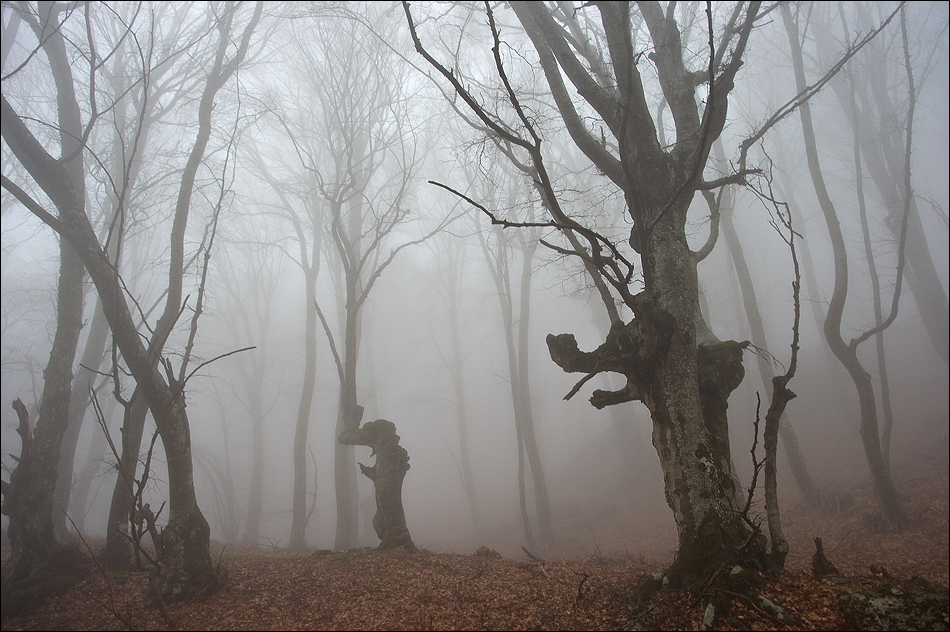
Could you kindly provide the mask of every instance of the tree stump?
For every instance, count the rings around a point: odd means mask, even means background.
[[[820,537],[815,537],[814,541],[816,548],[816,552],[813,556],[812,561],[812,566],[813,574],[816,579],[820,579],[826,576],[835,576],[840,575],[838,570],[825,556],[823,549],[822,541]]]
[[[408,453],[399,443],[400,438],[396,433],[395,425],[388,420],[379,419],[365,424],[357,430],[352,430],[342,433],[339,438],[340,443],[348,445],[362,445],[372,448],[372,455],[376,455],[376,463],[372,467],[359,463],[362,473],[374,483],[377,510],[373,520],[374,529],[380,540],[379,550],[391,550],[401,548],[409,553],[417,551],[408,531],[401,495],[403,480],[410,467]]]

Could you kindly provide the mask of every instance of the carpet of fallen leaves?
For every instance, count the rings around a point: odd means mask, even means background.
[[[223,588],[199,601],[172,605],[167,609],[178,630],[390,629],[603,630],[632,629],[681,630],[698,629],[705,604],[700,596],[667,589],[642,602],[638,598],[643,582],[665,564],[643,553],[612,560],[599,555],[582,559],[545,554],[543,564],[525,557],[505,559],[424,551],[415,555],[380,553],[370,549],[302,554],[225,549],[219,551]],[[948,469],[944,459],[912,464],[894,472],[912,520],[898,533],[882,533],[874,527],[874,500],[867,485],[852,491],[850,502],[834,511],[793,507],[782,513],[791,547],[786,574],[765,584],[763,594],[786,608],[803,622],[801,629],[847,630],[837,598],[846,587],[880,581],[880,568],[899,580],[916,576],[948,585]],[[90,562],[85,578],[35,611],[3,623],[4,630],[63,630],[166,629],[170,627],[150,602],[145,574],[107,574]],[[717,625],[717,629],[787,629],[741,601]],[[809,572],[816,534],[824,539],[826,553],[843,576],[816,581]],[[618,533],[628,516],[616,515]]]

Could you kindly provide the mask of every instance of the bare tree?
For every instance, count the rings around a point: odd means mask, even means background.
[[[529,548],[544,551],[553,545],[552,523],[549,496],[536,435],[529,377],[529,337],[532,269],[540,231],[536,228],[527,229],[521,234],[515,235],[496,227],[486,236],[477,223],[477,232],[486,263],[494,283],[501,316],[507,353],[508,373],[517,442],[519,499],[525,535]],[[498,191],[486,198],[495,198],[506,195],[505,208],[532,206],[533,200],[520,200],[518,194],[519,182],[508,180],[510,189],[506,192]],[[527,503],[525,477],[525,458],[532,477],[537,534],[532,527]],[[515,250],[520,253],[521,272],[512,281],[512,268],[516,264]],[[534,213],[529,212],[527,220],[532,221]],[[498,183],[504,182],[507,178],[499,178]]]
[[[884,321],[846,343],[841,334],[842,319],[849,288],[849,268],[846,246],[835,205],[829,193],[821,167],[813,121],[809,105],[805,102],[800,109],[801,123],[809,171],[831,240],[835,264],[834,288],[824,321],[824,336],[830,348],[851,376],[859,398],[861,424],[860,432],[870,470],[872,483],[882,514],[883,525],[889,529],[897,528],[906,518],[900,502],[900,497],[883,456],[879,432],[878,416],[873,384],[857,353],[859,344],[889,326],[896,317],[904,262],[903,255],[911,197],[909,165],[905,172],[904,211],[896,276],[897,280],[890,314]],[[783,5],[781,11],[791,48],[791,54],[797,86],[802,91],[806,83],[800,32],[796,18],[788,7]],[[908,75],[911,98],[906,139],[906,154],[909,160],[913,114],[914,92],[912,75]],[[902,29],[904,9],[901,9]],[[910,73],[909,60],[906,67]]]
[[[271,393],[267,392],[268,377],[274,372],[273,354],[270,343],[272,335],[274,298],[279,279],[285,270],[285,260],[266,246],[255,243],[261,238],[259,224],[242,242],[229,244],[225,264],[221,267],[222,287],[226,295],[222,307],[225,324],[234,340],[244,341],[239,346],[256,346],[253,353],[239,355],[235,358],[240,380],[234,387],[235,395],[249,417],[251,429],[250,481],[244,525],[244,541],[253,546],[259,543],[264,496],[265,460],[265,432],[267,419],[276,402],[276,395],[270,402]],[[248,301],[247,296],[255,296],[258,300]]]
[[[478,68],[479,81],[469,81],[464,63],[450,69],[430,51],[420,25],[403,3],[416,49],[454,93],[458,106],[494,137],[511,146],[515,158],[531,167],[549,216],[546,222],[519,222],[469,199],[499,224],[512,227],[541,226],[553,235],[542,243],[593,266],[633,318],[627,322],[615,320],[604,344],[592,352],[581,352],[573,335],[548,336],[550,355],[563,370],[586,374],[567,397],[600,372],[614,371],[626,377],[626,387],[616,391],[595,390],[590,400],[597,408],[640,399],[652,411],[654,443],[663,469],[667,497],[679,530],[679,551],[667,573],[673,584],[704,587],[730,580],[715,570],[742,564],[768,566],[764,537],[742,520],[728,440],[727,397],[743,378],[742,353],[746,343],[716,340],[700,315],[696,263],[704,253],[690,251],[685,230],[687,212],[696,192],[744,182],[758,170],[746,166],[748,150],[775,122],[763,126],[743,143],[736,172],[707,181],[703,176],[710,149],[726,125],[728,104],[755,22],[766,12],[758,2],[740,3],[719,15],[707,4],[704,30],[691,20],[700,7],[677,3],[588,3],[576,8],[566,3],[511,2],[511,11],[533,45],[531,54],[515,40],[488,2],[483,9],[492,48],[489,62]],[[603,224],[593,228],[562,205],[548,161],[548,140],[560,127],[600,173],[622,193],[631,227],[621,238]],[[525,58],[539,65],[551,94],[548,100],[535,92],[519,91],[511,69]],[[785,105],[774,120],[780,120],[825,84],[819,82]],[[583,250],[554,243],[555,231],[579,235]],[[686,55],[688,41],[702,46],[705,55]],[[428,15],[424,28],[437,29],[441,16]],[[483,87],[492,80],[495,93]]]
[[[235,45],[231,38],[235,11],[229,6],[217,23],[220,36],[198,109],[199,132],[183,174],[174,216],[167,305],[172,305],[156,325],[159,345],[146,346],[140,337],[119,274],[92,227],[81,200],[77,199],[62,162],[53,158],[4,94],[2,105],[3,137],[14,156],[30,175],[32,184],[57,203],[53,214],[23,188],[4,177],[3,184],[20,202],[76,249],[96,287],[118,349],[151,410],[163,442],[168,465],[170,509],[169,521],[162,539],[167,567],[162,576],[162,591],[167,599],[187,598],[217,585],[217,578],[210,554],[209,529],[195,497],[189,423],[183,400],[184,375],[175,375],[170,364],[161,362],[160,351],[182,309],[183,240],[194,186],[194,179],[210,135],[214,97],[234,73],[245,56],[262,9],[260,3]],[[57,83],[59,100],[79,115],[74,76],[63,51],[49,57],[52,74]],[[46,26],[41,41],[62,40],[60,22],[48,13],[43,22]],[[94,86],[90,86],[93,111],[75,139],[84,143],[98,116]],[[88,56],[94,70],[100,61],[95,53]],[[95,41],[86,42],[95,51]],[[87,148],[80,144],[77,155]]]
[[[21,448],[17,466],[3,486],[3,512],[10,517],[11,560],[3,568],[2,586],[5,608],[30,607],[69,570],[67,560],[57,543],[53,529],[52,510],[62,442],[68,426],[74,361],[80,334],[84,292],[82,286],[84,270],[80,254],[69,240],[61,237],[59,279],[57,293],[56,331],[48,363],[44,371],[44,386],[35,430],[30,429],[27,410],[18,398],[14,403],[20,422]],[[37,143],[38,151],[57,166],[60,183],[46,192],[50,200],[60,214],[71,212],[85,214],[85,175],[82,145],[83,128],[80,111],[74,96],[67,56],[66,40],[59,29],[64,16],[60,9],[50,4],[36,7],[21,7],[5,13],[12,23],[27,22],[37,42],[37,48],[47,57],[59,95],[53,129],[58,131],[59,160],[54,159]],[[22,201],[21,196],[33,201],[25,191],[3,176],[3,186]],[[8,111],[13,112],[3,94],[3,138],[8,142]]]
[[[710,57],[706,68],[690,68],[682,55],[681,31],[672,12],[665,13],[656,3],[640,3],[637,15],[626,4],[587,6],[574,12],[541,3],[511,3],[515,15],[532,42],[559,115],[577,146],[624,194],[633,227],[628,241],[640,256],[643,292],[634,291],[635,271],[621,243],[610,240],[568,216],[559,203],[546,166],[542,137],[519,93],[511,86],[502,53],[504,45],[491,8],[485,5],[493,40],[494,67],[511,113],[504,120],[482,106],[459,79],[425,50],[406,7],[417,50],[440,72],[486,128],[515,147],[535,171],[550,218],[543,226],[576,232],[584,239],[584,259],[594,264],[635,318],[626,324],[616,320],[606,341],[596,352],[582,353],[571,335],[547,337],[552,357],[564,370],[589,374],[582,383],[604,370],[625,374],[628,384],[620,391],[595,391],[591,401],[597,408],[639,398],[650,408],[654,422],[654,440],[664,471],[668,498],[679,528],[680,550],[669,574],[673,581],[691,586],[719,564],[760,557],[765,550],[741,520],[726,431],[726,398],[743,377],[740,343],[720,343],[703,336],[705,326],[697,326],[698,296],[694,256],[688,248],[683,227],[688,206],[696,190],[715,185],[701,179],[706,159],[724,124],[727,102],[759,6],[757,2],[738,8],[722,29],[721,41],[715,43],[709,14]],[[676,138],[672,146],[660,144],[638,64],[640,47],[651,49],[650,60],[675,123]],[[583,119],[563,82],[565,75],[582,97],[586,113],[596,114],[603,138]],[[705,84],[709,92],[704,108],[696,103],[696,86]],[[602,30],[592,32],[594,11],[599,13]],[[593,38],[605,43],[603,58],[598,47],[588,45]],[[585,34],[583,39],[572,36],[576,30]]]

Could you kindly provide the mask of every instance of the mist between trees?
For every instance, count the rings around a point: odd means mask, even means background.
[[[468,552],[486,543],[508,555],[564,548],[580,515],[642,502],[642,521],[669,531],[669,579],[687,587],[721,563],[759,569],[784,565],[780,503],[833,504],[854,481],[834,480],[834,460],[859,460],[879,499],[879,527],[898,530],[908,516],[890,472],[897,453],[946,451],[948,418],[948,11],[946,3],[193,3],[3,3],[2,400],[24,406],[3,409],[4,537],[14,552],[4,571],[4,602],[29,579],[55,574],[60,546],[80,534],[97,542],[114,568],[154,563],[164,599],[183,598],[216,584],[208,543],[299,550],[364,546]],[[747,456],[757,430],[765,444],[756,467]],[[157,559],[142,560],[148,540]]]

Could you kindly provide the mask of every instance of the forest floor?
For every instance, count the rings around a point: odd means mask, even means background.
[[[647,578],[668,563],[669,551],[643,551],[612,558],[596,554],[578,558],[562,552],[545,554],[543,564],[524,557],[499,559],[469,554],[421,552],[415,555],[377,553],[371,549],[301,554],[223,549],[218,552],[224,587],[198,602],[171,605],[167,610],[179,630],[395,629],[598,630],[636,629],[689,630],[699,627],[705,603],[690,593],[666,590],[639,604],[638,593]],[[898,533],[883,533],[874,528],[874,499],[868,486],[854,488],[835,511],[791,506],[782,512],[791,549],[785,574],[766,583],[763,593],[802,620],[802,630],[847,630],[838,597],[847,588],[881,581],[880,566],[896,579],[907,580],[918,576],[944,586],[948,585],[948,496],[948,463],[946,457],[904,461],[894,474],[912,520]],[[86,574],[67,591],[31,613],[1,623],[4,630],[57,630],[166,629],[170,627],[150,602],[146,574],[107,575],[90,562]],[[737,602],[716,629],[787,629],[746,604]],[[816,580],[810,573],[814,536],[823,537],[825,552],[843,576]],[[620,511],[609,518],[619,534],[631,516]]]

